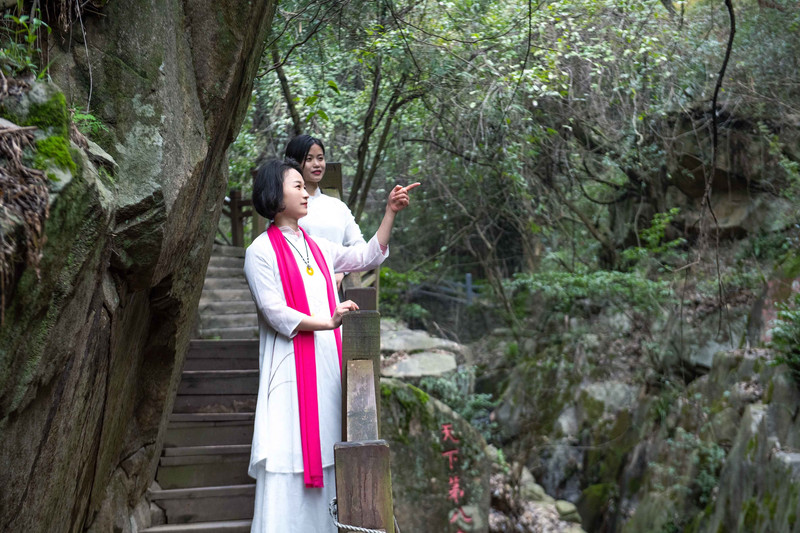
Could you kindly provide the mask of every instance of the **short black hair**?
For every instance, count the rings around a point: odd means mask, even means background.
[[[255,172],[252,197],[253,207],[260,215],[269,220],[273,220],[277,214],[285,209],[283,198],[283,181],[286,171],[293,169],[301,173],[300,167],[294,159],[288,158],[283,160],[273,159],[260,165]]]
[[[321,140],[306,134],[302,134],[291,139],[287,145],[285,152],[285,157],[293,159],[300,164],[301,168],[304,164],[307,156],[312,146],[319,145],[324,155],[325,153],[325,147]]]

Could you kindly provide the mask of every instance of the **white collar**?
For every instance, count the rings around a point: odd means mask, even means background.
[[[278,228],[284,235],[288,236],[292,236],[296,238],[300,238],[302,236],[302,232],[299,230],[299,226],[297,231],[288,226],[282,226]]]

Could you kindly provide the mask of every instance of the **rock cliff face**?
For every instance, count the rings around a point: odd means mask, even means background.
[[[67,98],[51,97],[59,115],[47,117],[46,126],[65,128],[66,102],[78,108],[87,107],[108,129],[95,137],[98,146],[84,152],[71,145],[69,152],[74,164],[50,190],[50,210],[39,276],[30,268],[17,273],[6,291],[5,319],[0,332],[0,464],[4,464],[0,500],[0,529],[4,531],[133,531],[147,523],[147,509],[142,496],[154,476],[160,442],[179,378],[226,185],[225,152],[241,123],[276,2],[268,0],[255,2],[174,0],[166,2],[107,2],[99,14],[84,14],[85,35],[76,27],[71,34],[50,36],[51,77]],[[34,121],[20,99],[3,103],[4,115],[12,114],[19,125]]]

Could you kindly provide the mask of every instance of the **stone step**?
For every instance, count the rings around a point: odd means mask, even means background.
[[[233,520],[231,521],[225,521],[207,522],[184,524],[170,524],[155,526],[143,530],[139,533],[249,533],[251,529],[251,520]]]
[[[200,327],[202,330],[217,329],[232,328],[254,326],[258,326],[258,315],[253,308],[250,313],[215,315],[201,314],[201,320]]]
[[[214,455],[232,455],[250,453],[250,444],[242,445],[217,445],[189,446],[165,448],[162,455],[162,459],[167,458],[207,456]]]
[[[191,340],[184,366],[184,370],[229,370],[258,369],[259,345],[258,339],[233,339],[225,341],[211,340]]]
[[[256,307],[251,297],[249,300],[233,301],[204,301],[201,299],[199,306],[199,311],[201,315],[220,315],[229,314],[256,313]]]
[[[230,328],[218,328],[200,329],[199,334],[202,339],[258,339],[258,328],[255,324],[254,326],[249,326]]]
[[[203,286],[203,292],[221,290],[240,290],[242,289],[247,290],[249,296],[249,289],[246,280],[243,275],[238,277],[228,277],[212,278],[206,277]]]
[[[178,396],[185,395],[231,395],[256,394],[258,390],[259,378],[259,371],[251,369],[245,370],[194,370],[184,371],[178,389]]]
[[[202,292],[200,301],[201,305],[206,303],[218,301],[253,301],[251,294],[245,282],[242,288],[222,289],[204,289]]]
[[[245,248],[242,247],[230,246],[214,244],[213,246],[211,255],[216,256],[239,257],[244,258],[245,254]]]
[[[240,273],[242,272],[244,265],[244,257],[227,256],[219,255],[212,255],[209,260],[208,267],[235,268],[239,269]]]
[[[250,445],[238,445],[236,446],[221,446],[164,448],[164,454],[160,459],[156,479],[162,489],[172,489],[247,484],[252,482],[247,473],[250,456]]]
[[[173,413],[170,418],[164,442],[165,449],[169,447],[205,446],[220,445],[248,445],[252,440],[254,421],[254,412],[246,413],[191,413],[185,414]]]
[[[225,395],[205,395],[201,394],[193,395],[186,394],[176,396],[173,408],[173,413],[177,414],[206,413],[243,413],[254,412],[257,399],[257,394]]]
[[[211,278],[218,278],[245,279],[243,268],[235,267],[229,267],[213,266],[209,264],[206,273],[206,279]]]
[[[230,520],[252,520],[255,495],[255,484],[249,484],[227,486],[205,487],[183,489],[149,490],[148,495],[151,501],[155,503],[165,511],[168,524],[175,524]]]

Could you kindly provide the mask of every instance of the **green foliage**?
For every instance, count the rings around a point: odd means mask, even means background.
[[[800,293],[794,295],[791,302],[778,304],[779,308],[775,325],[772,330],[772,338],[771,345],[779,354],[775,362],[787,364],[797,385],[800,386]]]
[[[623,258],[633,261],[638,261],[651,256],[658,256],[674,250],[682,245],[686,242],[684,238],[678,238],[668,242],[664,242],[667,227],[680,212],[680,208],[675,207],[664,213],[656,213],[653,217],[650,227],[644,229],[639,232],[637,236],[641,242],[640,246],[629,248],[623,251]]]
[[[236,189],[242,191],[243,197],[249,197],[252,192],[252,177],[251,172],[255,167],[262,147],[257,136],[254,132],[253,119],[252,113],[247,113],[241,131],[229,148],[228,153],[228,189]]]
[[[670,493],[674,501],[682,500],[698,512],[713,503],[715,489],[719,483],[719,477],[727,454],[725,450],[714,442],[703,440],[695,434],[678,427],[673,438],[669,438],[665,441],[667,448],[663,462],[651,462],[649,466],[653,477],[652,483],[654,491]],[[694,513],[686,511],[677,519],[672,521],[682,530],[688,525]]]
[[[403,273],[395,271],[388,267],[381,267],[380,272],[380,310],[383,315],[398,318],[407,322],[423,320],[429,316],[429,312],[418,304],[407,301],[407,291],[410,286],[421,283],[425,277],[422,273],[414,271]]]
[[[74,108],[71,110],[72,120],[80,132],[91,138],[95,138],[100,134],[109,132],[108,128],[102,121],[92,114],[88,112],[83,112]]]
[[[496,408],[497,403],[490,394],[472,393],[468,392],[474,382],[475,376],[474,367],[466,368],[462,367],[453,375],[445,378],[433,377],[423,377],[418,387],[446,404],[476,428],[486,440],[491,441],[497,430],[497,424],[490,417],[491,412]]]
[[[508,285],[520,298],[535,293],[545,299],[547,308],[562,312],[569,312],[578,302],[587,300],[596,305],[626,309],[635,308],[650,312],[657,310],[662,305],[670,301],[673,295],[670,285],[667,281],[650,280],[635,272],[599,271],[574,273],[552,271],[546,271],[533,274],[518,274]]]
[[[696,450],[696,454],[692,457],[695,474],[691,487],[693,500],[697,503],[700,508],[704,507],[713,501],[713,492],[719,483],[719,476],[727,454],[724,449],[715,443],[711,442],[703,442]]]
[[[23,14],[24,8],[22,0],[18,0],[14,13],[6,13],[3,18],[3,23],[0,27],[0,38],[2,46],[0,50],[0,67],[4,75],[14,77],[29,74],[40,77],[46,73],[46,67],[39,72],[42,51],[39,47],[38,42],[41,31],[45,30],[50,34],[51,28],[38,17]],[[38,7],[34,13],[39,14]]]

